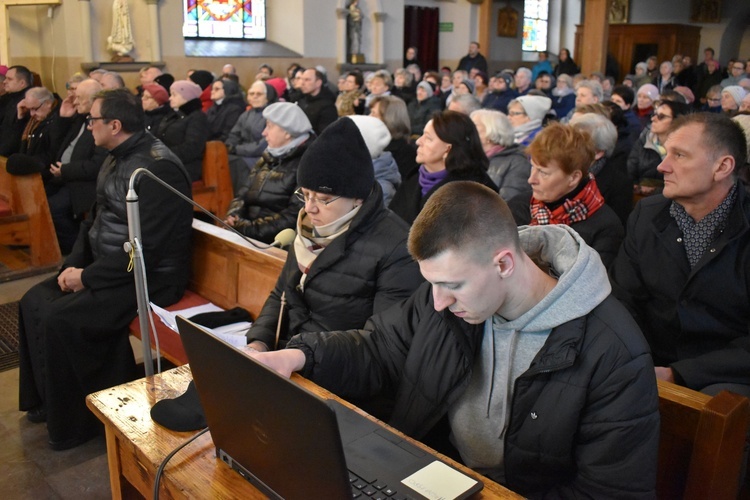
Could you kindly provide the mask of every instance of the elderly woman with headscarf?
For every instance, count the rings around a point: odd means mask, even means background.
[[[297,235],[275,287],[247,335],[250,349],[267,350],[283,348],[292,336],[304,332],[321,332],[362,328],[369,317],[410,296],[422,282],[417,265],[409,255],[406,246],[408,226],[384,206],[380,185],[375,181],[370,153],[357,127],[350,118],[340,118],[328,127],[309,147],[301,159],[297,174],[299,204],[303,206],[297,218]],[[284,317],[277,343],[277,327],[280,317]]]
[[[596,155],[595,143],[588,133],[569,125],[553,123],[540,132],[526,150],[531,159],[531,173],[528,180],[532,190],[531,196],[525,195],[518,196],[508,203],[518,225],[534,225],[565,224],[577,231],[587,244],[597,250],[605,266],[609,265],[616,255],[624,235],[622,224],[613,210],[607,206],[594,177],[588,170]]]
[[[214,104],[206,113],[209,122],[210,132],[209,140],[214,140],[225,141],[240,116],[244,111],[246,107],[239,85],[234,81],[230,79],[218,79],[212,84],[211,97]]]
[[[483,149],[489,161],[488,175],[498,187],[500,196],[507,201],[521,193],[530,191],[527,181],[530,173],[530,162],[519,145],[514,143],[514,134],[512,125],[506,115],[497,110],[481,109],[471,113],[470,117],[476,126]]]
[[[267,146],[262,156],[251,169],[238,193],[237,197],[230,203],[225,222],[249,237],[268,243],[274,242],[274,236],[284,229],[294,227],[297,216],[302,204],[294,194],[297,187],[297,171],[300,160],[313,137],[311,124],[304,112],[296,104],[278,102],[265,107],[262,112],[265,122],[263,136]]]
[[[481,145],[476,127],[469,117],[456,111],[445,111],[436,115],[426,124],[423,135],[417,140],[417,152],[416,161],[420,166],[417,174],[405,178],[388,207],[410,224],[414,221],[429,197],[438,189],[447,183],[459,180],[468,180],[481,183],[496,191],[497,187],[487,174],[488,160]]]
[[[551,90],[552,100],[551,109],[559,119],[565,118],[576,105],[576,94],[573,88],[573,78],[567,74],[561,74],[557,79],[555,87]]]
[[[207,117],[202,110],[200,97],[202,92],[200,86],[190,80],[177,80],[170,86],[170,104],[172,111],[163,118],[155,135],[179,157],[193,181],[200,180],[202,173],[202,162],[206,143],[210,133]]]
[[[534,138],[542,129],[545,116],[550,111],[552,102],[551,98],[533,95],[525,95],[517,98],[511,101],[508,106],[508,117],[513,127],[515,138],[515,143],[527,148]]]
[[[230,171],[234,192],[237,193],[245,181],[248,172],[256,163],[266,148],[267,144],[263,134],[266,124],[263,112],[267,106],[277,102],[278,96],[274,87],[267,83],[259,80],[253,83],[247,92],[247,98],[250,108],[239,116],[225,141],[229,153]]]

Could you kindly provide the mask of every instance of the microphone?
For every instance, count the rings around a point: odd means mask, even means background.
[[[129,186],[126,199],[128,210],[133,203],[137,211],[138,196],[135,190],[136,182],[140,174],[144,174],[158,183],[182,199],[198,209],[224,228],[233,232],[256,248],[261,249],[266,249],[274,247],[282,247],[290,244],[296,236],[296,232],[290,228],[285,229],[281,231],[276,235],[272,244],[260,244],[245,235],[216,216],[205,208],[170,185],[158,177],[149,170],[144,168],[139,168],[132,173],[129,182]],[[138,233],[140,236],[140,217],[132,219],[137,226]],[[128,216],[129,225],[131,220],[130,210]]]
[[[278,233],[275,237],[273,243],[270,245],[273,247],[277,247],[281,248],[289,245],[293,242],[296,237],[296,231],[290,228],[286,228]]]
[[[142,239],[138,198],[135,188],[138,177],[142,174],[147,176],[173,193],[200,210],[223,227],[232,231],[256,248],[263,250],[274,247],[279,247],[287,245],[293,241],[297,233],[291,228],[284,229],[276,235],[273,243],[269,245],[265,244],[261,246],[219,218],[190,198],[186,196],[145,168],[138,168],[130,176],[126,200],[129,240],[123,246],[125,252],[131,254],[134,273],[139,323],[143,348],[143,358],[146,377],[154,376],[153,360],[151,350],[149,322],[151,322],[145,263],[142,250]],[[154,335],[157,353],[159,350],[158,336]],[[159,357],[157,361],[159,374],[162,370]]]

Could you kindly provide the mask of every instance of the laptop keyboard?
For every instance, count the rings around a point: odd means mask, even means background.
[[[411,500],[411,497],[395,490],[383,482],[376,480],[369,482],[361,477],[349,471],[349,478],[352,489],[352,498],[357,499],[366,499],[370,498],[374,499],[391,500]]]

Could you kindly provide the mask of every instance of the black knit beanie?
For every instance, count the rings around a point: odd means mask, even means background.
[[[364,199],[368,197],[375,181],[372,161],[366,144],[357,126],[349,118],[341,118],[327,127],[317,139],[307,148],[300,161],[297,176],[297,181],[299,186],[313,191],[347,198]]]
[[[213,83],[214,79],[213,75],[209,71],[203,70],[196,70],[188,77],[189,79],[200,86],[202,90],[204,90]]]

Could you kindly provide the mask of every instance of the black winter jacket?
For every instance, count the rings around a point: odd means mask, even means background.
[[[73,214],[81,214],[90,210],[96,198],[96,180],[102,164],[108,153],[104,148],[96,146],[92,132],[85,125],[85,115],[77,114],[70,118],[62,118],[56,122],[57,126],[67,132],[59,143],[56,158],[58,162],[69,145],[78,135],[82,126],[84,128],[73,149],[69,162],[62,165],[60,177],[53,182],[65,184],[70,191]]]
[[[210,134],[208,140],[219,140],[223,142],[228,138],[230,132],[236,123],[239,117],[246,110],[246,105],[241,96],[226,97],[221,105],[215,104],[206,112],[210,130]]]
[[[258,340],[273,348],[282,292],[286,294],[285,324],[281,335],[280,348],[294,335],[303,332],[361,328],[372,314],[383,311],[395,303],[408,297],[423,281],[418,267],[406,250],[408,226],[394,214],[383,206],[382,190],[376,181],[372,191],[353,220],[348,231],[334,240],[316,258],[305,281],[304,292],[299,291],[301,274],[293,246],[289,251],[287,259],[274,289],[264,305],[260,314],[247,334],[248,342]]]
[[[97,199],[93,212],[93,221],[84,221],[74,247],[63,267],[85,267],[82,279],[87,288],[103,288],[132,283],[133,275],[128,270],[129,257],[122,247],[128,239],[127,211],[125,198],[128,190],[130,175],[138,168],[146,168],[188,197],[191,193],[191,186],[187,174],[179,160],[165,145],[145,131],[137,133],[112,150],[103,165],[97,180]],[[190,266],[190,247],[192,220],[192,207],[146,176],[141,176],[137,189],[141,221],[143,252],[149,283],[173,286],[187,286]]]
[[[641,200],[629,218],[626,238],[611,270],[613,293],[625,303],[638,321],[652,349],[656,366],[671,366],[679,382],[695,390],[717,383],[734,383],[750,385],[750,268],[750,197],[742,184],[738,183],[738,196],[723,232],[714,240],[694,269],[690,269],[679,228],[669,213],[670,201],[660,194]]]
[[[306,94],[296,102],[299,106],[306,114],[317,136],[320,136],[324,129],[338,118],[338,113],[335,104],[335,97],[324,84],[317,96]]]
[[[629,177],[634,184],[644,179],[654,179],[663,180],[663,175],[656,169],[662,160],[660,156],[655,150],[644,147],[650,132],[650,128],[644,128],[639,137],[635,142],[629,155],[627,162],[627,169]]]
[[[282,230],[288,228],[295,228],[298,213],[304,204],[293,194],[297,187],[297,171],[300,160],[308,145],[313,139],[311,138],[281,158],[276,158],[266,152],[250,171],[248,178],[236,197],[230,204],[227,214],[239,217],[234,227],[248,237],[267,243],[273,242],[275,235]]]
[[[628,311],[610,295],[589,314],[555,327],[527,370],[516,380],[505,441],[505,484],[514,491],[530,497],[654,498],[659,428],[658,398],[653,367],[647,346]],[[417,439],[424,437],[466,390],[483,335],[483,325],[469,325],[447,311],[435,312],[430,283],[425,283],[410,299],[370,318],[363,330],[303,334],[293,338],[287,346],[305,351],[307,361],[303,375],[345,398],[356,399],[385,394],[396,398],[390,425]]]
[[[192,181],[200,180],[202,173],[202,162],[205,150],[205,145],[210,134],[207,116],[202,112],[200,99],[194,99],[183,105],[178,111],[173,111],[165,116],[160,123],[158,132],[154,135],[172,150],[182,162]]]

